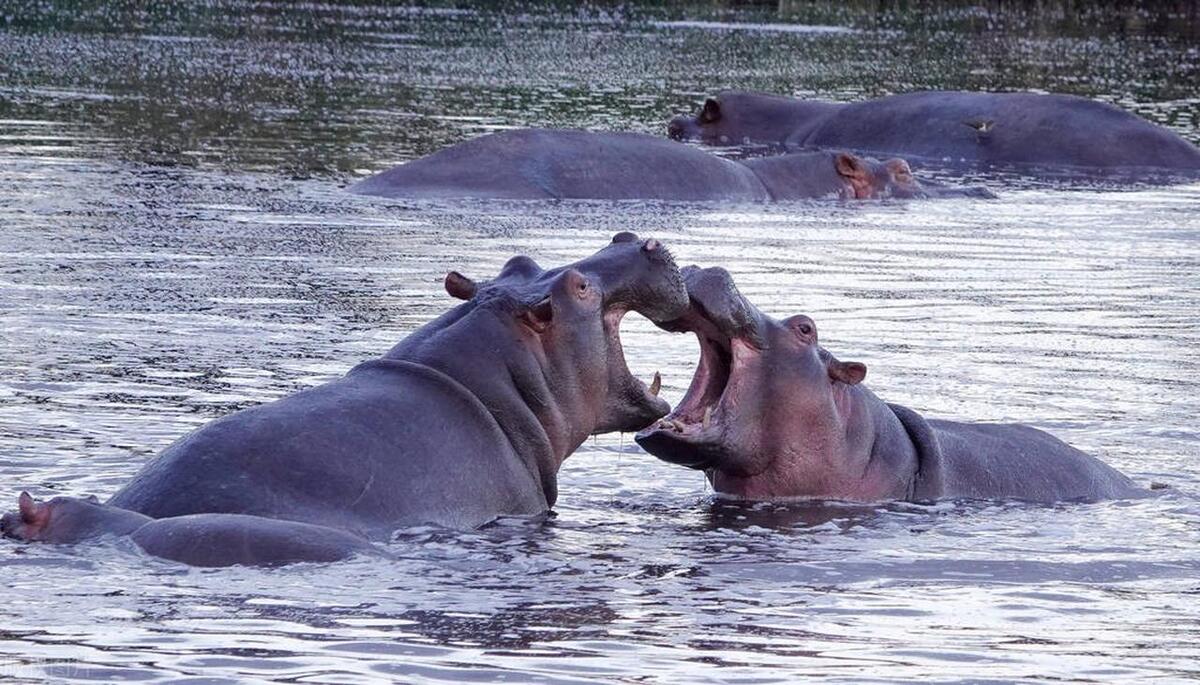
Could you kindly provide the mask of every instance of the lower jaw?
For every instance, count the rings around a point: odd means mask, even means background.
[[[652,427],[641,431],[635,437],[636,442],[657,458],[666,462],[698,470],[706,470],[719,459],[716,444],[698,441],[695,436],[685,436],[669,428]]]

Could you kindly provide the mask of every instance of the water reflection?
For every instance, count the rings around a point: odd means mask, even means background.
[[[1174,488],[1148,501],[1035,507],[1012,502],[869,507],[805,503],[754,505],[713,498],[700,474],[659,463],[619,435],[590,441],[565,464],[557,515],[534,521],[506,520],[474,533],[405,530],[389,545],[398,558],[270,570],[192,571],[148,558],[118,542],[71,548],[0,543],[0,678],[79,680],[263,679],[363,683],[383,678],[581,682],[646,679],[657,682],[1084,679],[1196,679],[1200,450],[1193,399],[1200,390],[1200,289],[1197,285],[1200,186],[1063,191],[1017,177],[988,176],[1004,190],[998,202],[690,206],[629,203],[383,203],[340,192],[349,179],[499,126],[552,125],[659,132],[668,112],[690,110],[699,96],[727,85],[843,99],[925,87],[1045,88],[1117,101],[1198,141],[1194,7],[1163,4],[922,5],[922,14],[895,3],[583,7],[560,2],[530,9],[217,2],[190,5],[41,3],[5,18],[0,44],[0,504],[20,491],[110,494],[161,447],[215,416],[319,383],[380,352],[449,305],[440,280],[450,268],[486,278],[518,251],[552,264],[581,257],[622,229],[664,239],[683,263],[726,265],[748,297],[776,316],[804,312],[822,320],[828,347],[868,362],[873,391],[937,417],[1035,422],[1146,482],[1168,481]],[[632,371],[644,379],[661,369],[668,400],[682,396],[697,357],[695,342],[630,316],[621,330]],[[858,32],[821,34],[653,25],[673,21],[847,25]]]

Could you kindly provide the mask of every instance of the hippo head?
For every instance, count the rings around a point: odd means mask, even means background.
[[[862,157],[845,152],[834,153],[835,170],[847,185],[847,192],[841,193],[843,197],[860,199],[881,198],[920,199],[958,197],[968,197],[991,199],[997,197],[983,186],[951,186],[934,181],[916,179],[907,161],[898,157],[882,161],[868,157]]]
[[[882,162],[872,158],[865,158],[846,153],[838,153],[835,157],[835,165],[839,174],[848,180],[858,198],[916,198],[925,197],[921,184],[916,180],[910,167],[905,160],[897,158],[890,159]]]
[[[93,495],[84,498],[58,497],[39,503],[25,491],[18,497],[18,511],[4,514],[0,521],[0,534],[6,537],[29,541],[39,541],[68,544],[110,533],[117,534],[127,533],[138,527],[148,519],[138,514],[102,504]]]
[[[845,152],[807,151],[745,160],[741,163],[751,170],[775,200],[791,200],[825,196],[834,196],[844,199],[915,198],[928,196],[926,191],[914,176],[908,164],[903,159],[891,159],[884,162]]]
[[[725,269],[688,267],[683,272],[692,304],[684,317],[659,325],[667,330],[695,333],[700,344],[700,360],[689,390],[671,415],[637,434],[636,442],[662,460],[706,471],[717,491],[753,498],[838,494],[839,481],[851,481],[854,470],[863,465],[846,462],[843,456],[857,451],[841,449],[847,433],[844,420],[867,370],[862,363],[840,361],[819,345],[815,322],[803,314],[779,321],[759,311],[739,293]]]
[[[554,452],[562,459],[590,434],[615,431],[636,431],[669,412],[669,405],[657,396],[658,382],[648,385],[632,376],[625,361],[618,329],[625,314],[633,310],[658,323],[680,317],[689,305],[685,285],[671,255],[662,243],[626,232],[617,234],[605,248],[585,259],[558,268],[543,269],[527,256],[511,257],[495,279],[478,284],[454,271],[445,278],[447,292],[466,302],[396,348],[392,354],[437,367],[467,387],[491,409],[518,401],[532,411],[550,438]]]
[[[807,127],[818,124],[833,106],[828,103],[807,101],[771,94],[746,91],[724,91],[706,99],[694,115],[682,115],[672,118],[667,125],[667,136],[678,141],[696,141],[707,145],[726,146],[753,144],[781,145]]]
[[[709,144],[719,144],[731,142],[728,134],[723,134],[724,124],[720,101],[716,98],[707,98],[698,113],[694,115],[679,115],[674,117],[668,122],[667,133],[669,138],[679,141],[700,141]]]

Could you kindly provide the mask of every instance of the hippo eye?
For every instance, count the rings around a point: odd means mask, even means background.
[[[801,335],[809,338],[815,334],[815,327],[811,322],[801,317],[792,324],[793,328]]]

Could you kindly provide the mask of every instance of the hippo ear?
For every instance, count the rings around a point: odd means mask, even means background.
[[[48,511],[44,505],[39,505],[28,492],[23,492],[19,495],[18,502],[19,512],[23,523],[27,525],[43,525],[46,521],[48,517]]]
[[[469,300],[477,293],[477,286],[472,280],[456,271],[449,271],[445,277],[444,284],[447,293],[458,299],[465,300]]]
[[[862,159],[854,155],[847,153],[837,153],[835,160],[835,167],[838,173],[845,177],[863,179],[868,177],[869,171]]]
[[[632,232],[625,231],[615,234],[611,242],[614,243],[637,242],[639,239],[637,235]]]
[[[496,279],[519,278],[523,280],[529,280],[542,273],[542,269],[534,260],[527,256],[523,255],[518,255],[509,259],[502,268]]]
[[[867,373],[867,369],[866,365],[859,362],[842,362],[831,356],[827,363],[828,374],[832,380],[839,381],[848,385],[855,385],[863,381]]]
[[[721,119],[721,110],[719,102],[715,99],[708,97],[705,101],[699,116],[700,123],[714,123]]]
[[[99,504],[99,500],[97,496],[93,494],[91,494],[84,497],[84,500],[90,503],[95,504]]]
[[[914,180],[911,168],[905,160],[897,158],[887,160],[886,166],[894,180],[901,183],[910,183]]]

